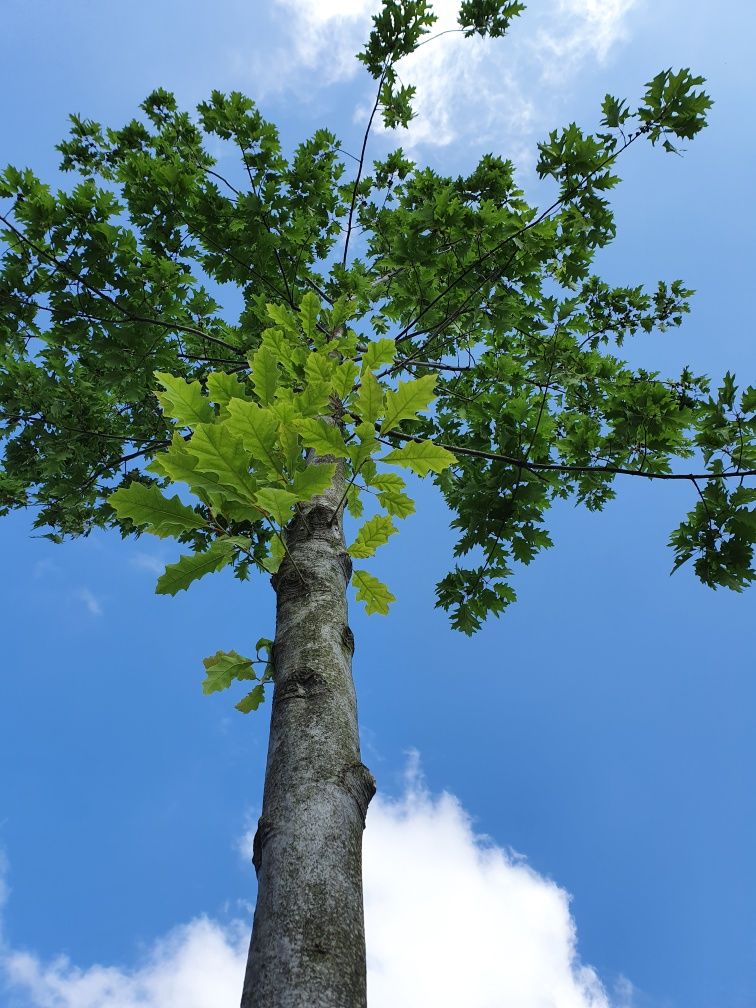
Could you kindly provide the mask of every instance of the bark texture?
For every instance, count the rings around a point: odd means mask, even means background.
[[[289,524],[286,537],[289,553],[272,581],[277,595],[276,633],[273,651],[274,693],[263,807],[253,847],[259,888],[241,1008],[366,1008],[365,948],[362,889],[362,835],[366,810],[375,790],[374,778],[360,760],[356,704],[352,675],[353,636],[347,621],[346,589],[352,565],[346,552],[340,513],[333,519],[344,485],[339,477],[327,493],[316,499]]]

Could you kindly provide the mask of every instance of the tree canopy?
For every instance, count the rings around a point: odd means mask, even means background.
[[[551,544],[546,517],[553,501],[570,498],[598,511],[615,495],[618,476],[684,480],[690,485],[692,509],[670,537],[675,566],[691,561],[704,584],[742,590],[754,576],[756,446],[756,387],[740,390],[729,372],[719,387],[687,368],[672,377],[631,366],[620,356],[625,339],[681,325],[693,292],[679,279],[614,288],[595,273],[594,260],[617,231],[609,199],[626,149],[644,140],[674,155],[703,128],[711,101],[689,69],[663,71],[648,82],[638,103],[606,95],[593,133],[573,123],[540,143],[537,173],[553,196],[541,207],[527,201],[510,160],[486,153],[469,175],[452,178],[413,162],[400,148],[371,163],[366,154],[375,115],[391,128],[411,121],[413,88],[399,81],[396,61],[428,40],[434,19],[430,4],[385,2],[360,58],[378,85],[361,152],[350,155],[325,128],[285,153],[275,128],[243,94],[215,92],[190,115],[166,91],[156,90],[141,104],[142,116],[115,130],[73,115],[69,136],[57,147],[73,185],[55,192],[28,169],[6,168],[0,176],[4,248],[0,276],[0,415],[4,453],[0,482],[0,510],[36,506],[36,525],[54,540],[111,525],[127,536],[146,530],[178,539],[190,551],[162,575],[157,590],[173,594],[204,573],[230,565],[239,578],[276,569],[285,549],[280,532],[298,505],[320,492],[341,459],[348,475],[347,507],[357,519],[368,500],[370,515],[349,548],[353,559],[369,558],[414,507],[401,471],[433,476],[451,510],[458,537],[450,572],[437,585],[437,601],[457,628],[469,634],[516,599],[512,573]],[[502,36],[522,3],[463,2],[459,31]],[[251,660],[223,652],[209,660],[207,687],[254,676]],[[367,611],[386,612],[392,593],[366,569],[354,576]],[[170,495],[175,482],[190,490],[190,498]],[[257,686],[245,703],[249,710],[261,699]]]

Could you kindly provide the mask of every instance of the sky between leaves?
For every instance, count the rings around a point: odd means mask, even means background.
[[[400,598],[387,622],[353,615],[365,756],[385,797],[370,814],[367,878],[372,1008],[391,1003],[459,1004],[460,984],[480,983],[469,1005],[739,1007],[754,1003],[754,764],[753,596],[709,592],[684,571],[670,579],[666,538],[682,510],[679,489],[622,485],[619,501],[600,517],[562,509],[555,517],[556,548],[521,577],[517,607],[470,642],[454,634],[432,606],[434,581],[445,571],[450,537],[432,487],[419,495],[418,512],[378,563]],[[266,727],[199,693],[202,657],[222,646],[242,651],[273,622],[270,595],[220,576],[179,599],[156,599],[151,592],[159,562],[174,559],[163,543],[97,537],[60,548],[28,538],[29,521],[13,517],[0,526],[8,575],[2,584],[8,665],[0,681],[3,771],[0,843],[7,856],[2,957],[16,984],[6,997],[24,1008],[92,1008],[192,1004],[235,1003],[244,918],[253,895],[253,872],[236,848],[260,805]],[[619,239],[604,258],[606,278],[621,283],[678,275],[699,292],[684,330],[628,350],[658,368],[686,363],[718,375],[729,366],[747,383],[755,373],[746,306],[754,259],[748,208],[754,143],[747,130],[755,82],[748,46],[756,18],[744,2],[711,11],[677,3],[560,1],[529,10],[503,42],[462,44],[454,35],[423,49],[406,73],[419,85],[419,121],[408,138],[415,156],[453,173],[488,148],[514,156],[532,197],[535,140],[573,118],[590,126],[604,92],[633,96],[657,69],[681,64],[705,75],[716,103],[709,128],[682,160],[644,153],[629,158],[617,198]],[[174,90],[184,105],[203,99],[212,87],[238,87],[256,97],[290,143],[321,125],[332,126],[355,148],[371,89],[350,57],[364,37],[368,4],[289,1],[263,6],[227,1],[216,6],[134,3],[126,11],[81,4],[9,5],[2,52],[8,82],[4,158],[49,174],[69,110],[119,124],[157,84]],[[419,748],[431,795],[402,777],[406,749]],[[431,797],[447,788],[473,817],[472,831],[454,801]],[[502,852],[511,846],[528,858],[532,871]],[[575,926],[581,957],[572,959]]]

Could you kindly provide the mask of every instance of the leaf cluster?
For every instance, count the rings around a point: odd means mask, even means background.
[[[29,170],[6,169],[0,177],[4,248],[0,276],[0,417],[4,456],[0,480],[0,509],[38,505],[37,524],[56,538],[102,525],[175,537],[192,550],[165,572],[159,589],[174,593],[209,571],[231,566],[240,579],[282,563],[288,520],[340,480],[344,507],[360,518],[366,498],[377,504],[348,548],[355,559],[368,559],[415,508],[400,471],[433,476],[448,503],[458,537],[453,568],[438,586],[438,602],[465,633],[513,601],[512,572],[551,544],[546,514],[555,501],[570,498],[596,511],[613,498],[617,476],[684,480],[693,496],[693,510],[671,539],[676,565],[690,560],[703,583],[741,588],[753,577],[753,500],[746,482],[756,469],[753,389],[739,392],[730,374],[718,389],[686,368],[672,377],[628,365],[619,354],[629,337],[656,337],[682,324],[693,292],[680,280],[612,286],[596,275],[595,258],[617,233],[611,201],[624,151],[645,139],[674,153],[702,129],[711,102],[690,70],[664,71],[649,81],[638,105],[607,95],[594,133],[572,123],[539,144],[538,174],[556,184],[556,197],[542,208],[526,200],[509,159],[487,153],[467,176],[447,177],[395,150],[368,166],[364,149],[350,178],[334,134],[321,129],[286,155],[275,128],[244,95],[214,93],[190,116],[162,89],[145,99],[141,117],[116,130],[74,116],[69,138],[60,145],[63,169],[77,177],[70,189],[54,192]],[[413,89],[401,83],[395,64],[423,44],[435,18],[429,4],[384,2],[360,59],[379,86],[376,106],[390,125],[407,125]],[[521,3],[463,2],[458,25],[465,34],[503,35]],[[353,578],[368,611],[385,612],[393,596],[365,570]],[[239,290],[238,313],[220,303],[225,283]]]

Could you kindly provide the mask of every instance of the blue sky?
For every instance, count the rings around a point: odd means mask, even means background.
[[[666,537],[692,503],[688,489],[626,482],[602,516],[559,506],[551,519],[556,547],[517,577],[518,604],[471,641],[454,633],[433,605],[433,585],[450,563],[449,519],[431,485],[420,489],[418,511],[375,564],[399,599],[387,620],[352,612],[364,754],[380,785],[367,832],[366,876],[372,1007],[465,1004],[472,1008],[741,1008],[756,1005],[756,707],[753,594],[711,593],[685,569],[671,578]],[[100,534],[58,547],[30,535],[30,517],[18,514],[0,522],[5,661],[0,680],[0,966],[6,1004],[20,1008],[223,1008],[235,1004],[255,875],[244,852],[261,800],[268,711],[242,718],[227,697],[200,695],[201,659],[219,648],[244,650],[273,627],[273,595],[262,581],[246,586],[219,574],[173,599],[153,595],[156,566],[175,557],[169,544]],[[453,174],[488,150],[516,156],[531,199],[540,192],[532,170],[536,139],[572,119],[591,127],[604,92],[633,97],[659,68],[684,65],[706,75],[715,102],[710,127],[680,160],[649,149],[629,155],[615,202],[620,236],[602,258],[603,275],[619,283],[682,278],[699,292],[683,330],[636,341],[627,354],[653,368],[735,373],[752,384],[756,367],[750,306],[754,260],[752,193],[755,8],[746,3],[694,6],[675,0],[544,0],[501,42],[457,51],[455,36],[429,47],[406,75],[417,81],[426,124],[403,139],[419,160]],[[5,81],[2,161],[31,165],[48,179],[56,174],[53,148],[73,111],[119,126],[154,86],[166,86],[189,106],[216,88],[245,90],[281,128],[288,144],[326,124],[355,148],[371,89],[349,58],[363,36],[367,3],[288,0],[108,4],[7,1],[0,47]],[[385,151],[391,138],[377,136],[373,152]]]

